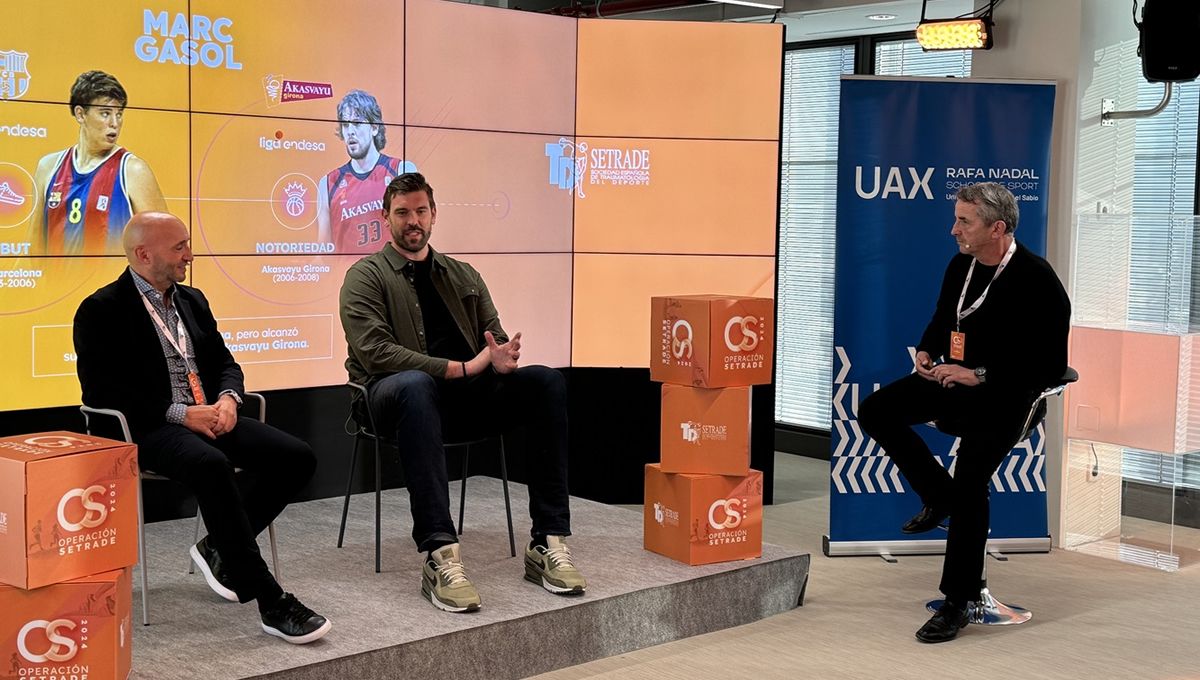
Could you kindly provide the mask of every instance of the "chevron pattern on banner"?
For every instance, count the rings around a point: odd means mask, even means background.
[[[862,431],[857,420],[858,404],[866,397],[859,384],[845,382],[852,364],[844,347],[835,345],[832,439],[834,446],[832,454],[831,479],[838,494],[906,493],[899,470],[879,445]],[[1001,493],[1045,492],[1044,471],[1044,424],[1039,424],[1030,438],[1017,445],[992,477],[991,490]],[[960,439],[955,437],[948,451],[934,456],[953,476]],[[915,357],[915,347],[908,347],[909,354]],[[876,383],[872,391],[881,387]]]

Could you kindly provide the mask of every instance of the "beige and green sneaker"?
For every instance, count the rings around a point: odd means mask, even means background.
[[[436,607],[444,611],[457,613],[478,611],[481,606],[481,600],[475,588],[466,576],[465,569],[460,556],[460,544],[454,543],[439,548],[431,553],[423,566],[421,593]]]
[[[526,580],[540,585],[552,593],[564,595],[578,595],[584,593],[586,586],[586,581],[574,564],[568,547],[559,536],[546,536],[547,547],[535,546],[527,547],[524,560]]]

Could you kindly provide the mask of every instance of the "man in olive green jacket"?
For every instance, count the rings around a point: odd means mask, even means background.
[[[566,386],[561,372],[542,366],[519,367],[521,333],[508,337],[480,274],[470,265],[432,250],[428,243],[437,215],[432,189],[420,173],[405,173],[392,180],[383,196],[383,212],[393,239],[378,252],[357,262],[347,273],[340,295],[341,318],[348,342],[347,367],[351,380],[367,385],[369,406],[379,428],[397,441],[411,502],[413,534],[418,550],[425,553],[421,592],[436,608],[453,612],[478,611],[481,598],[465,573],[449,505],[448,480],[443,449],[443,428],[498,431],[522,424],[529,430],[531,542],[525,552],[525,578],[556,594],[582,594],[587,586],[562,538],[570,534],[567,470]]]

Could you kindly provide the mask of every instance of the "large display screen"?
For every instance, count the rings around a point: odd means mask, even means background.
[[[263,390],[344,383],[346,347],[338,313],[338,294],[345,272],[359,258],[385,246],[391,235],[381,214],[383,187],[397,174],[418,169],[434,187],[438,210],[431,245],[470,263],[484,275],[507,331],[523,331],[522,362],[560,366],[646,366],[649,296],[697,293],[771,295],[774,277],[782,36],[780,26],[581,20],[435,0],[352,0],[335,13],[320,0],[163,0],[152,2],[62,0],[29,12],[8,12],[0,26],[0,345],[0,370],[6,375],[0,411],[79,403],[70,325],[78,302],[124,270],[120,233],[131,213],[167,209],[190,226],[195,257],[188,283],[203,289],[251,389]],[[100,98],[76,109],[70,105],[73,83],[90,70],[115,77],[127,96],[126,106]]]

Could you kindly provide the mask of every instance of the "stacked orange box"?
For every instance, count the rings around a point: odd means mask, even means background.
[[[123,680],[129,675],[132,658],[131,631],[132,567],[137,560],[138,467],[135,445],[69,432],[51,432],[0,438],[0,585],[0,611],[6,612],[0,624],[0,657],[6,677],[30,678],[49,677]]]
[[[772,299],[706,295],[651,298],[651,379],[663,383],[660,431],[661,463],[646,465],[644,520],[644,548],[692,565],[759,557],[762,549],[762,472],[750,468],[751,385],[771,383],[773,350],[773,303]]]

